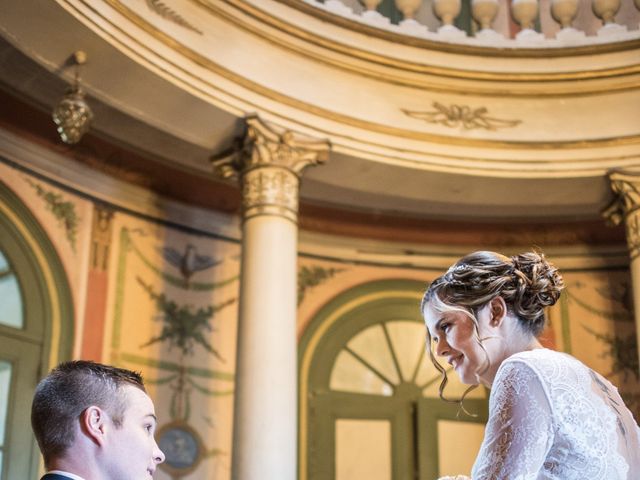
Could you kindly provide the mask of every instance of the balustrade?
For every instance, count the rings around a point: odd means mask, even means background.
[[[318,7],[349,18],[385,29],[434,40],[454,41],[466,44],[474,44],[517,47],[555,47],[574,46],[640,39],[640,0],[324,0],[303,0]]]

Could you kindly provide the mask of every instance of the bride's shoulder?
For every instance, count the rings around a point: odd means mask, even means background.
[[[535,348],[537,349],[519,352],[508,357],[502,364],[515,363],[521,363],[533,366],[557,365],[572,366],[574,367],[582,365],[576,358],[568,354],[545,348]]]
[[[506,375],[522,374],[523,371],[528,372],[530,376],[536,377],[544,384],[549,382],[562,383],[566,381],[575,382],[577,381],[582,382],[587,381],[589,377],[589,369],[581,362],[571,355],[545,348],[541,348],[532,350],[516,353],[505,360],[499,369],[499,373]]]

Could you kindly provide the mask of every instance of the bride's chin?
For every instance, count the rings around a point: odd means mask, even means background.
[[[468,385],[472,385],[477,384],[477,375],[472,375],[466,372],[461,372],[462,373],[457,376],[462,384]]]

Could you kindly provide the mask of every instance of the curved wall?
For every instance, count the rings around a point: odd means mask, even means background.
[[[0,130],[0,175],[11,190],[21,198],[45,228],[67,270],[74,293],[76,324],[74,357],[101,360],[141,370],[147,380],[160,420],[160,436],[170,450],[170,439],[176,428],[187,432],[200,449],[187,463],[167,463],[189,478],[230,478],[231,421],[233,405],[235,346],[240,248],[238,220],[235,216],[172,201],[87,167],[69,156],[52,151],[5,130]],[[563,270],[568,287],[561,302],[549,312],[550,323],[545,342],[553,348],[568,351],[614,381],[638,413],[640,390],[635,343],[626,246],[619,244],[595,245],[582,241],[570,242],[545,240],[545,252]],[[323,308],[343,293],[366,282],[403,279],[425,284],[447,268],[457,257],[471,249],[493,247],[481,241],[456,246],[443,243],[407,244],[356,237],[336,237],[302,230],[298,261],[298,327],[301,338]],[[194,253],[209,259],[207,268],[188,270],[185,258]],[[53,198],[65,206],[63,217],[57,217],[44,198]],[[530,248],[536,237],[530,242],[505,246],[507,253]],[[188,331],[177,328],[185,320],[194,327]],[[71,225],[76,233],[72,242],[68,234]],[[158,478],[169,479],[168,472],[162,471]]]

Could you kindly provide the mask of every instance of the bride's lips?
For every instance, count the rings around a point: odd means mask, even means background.
[[[463,355],[461,354],[456,356],[448,358],[448,363],[455,369],[461,362]]]

